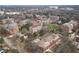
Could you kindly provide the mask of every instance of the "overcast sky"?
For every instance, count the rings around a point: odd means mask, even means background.
[[[79,0],[0,0],[0,5],[78,5],[79,4]]]

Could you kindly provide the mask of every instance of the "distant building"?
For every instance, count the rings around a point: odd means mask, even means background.
[[[6,12],[6,14],[11,15],[17,15],[21,13],[19,12]]]
[[[4,13],[4,11],[0,11],[0,14],[3,15]]]
[[[39,48],[36,50],[40,49],[42,51],[40,52],[45,52],[49,49],[50,51],[51,48],[55,48],[54,47],[59,45],[60,43],[61,45],[62,40],[61,36],[57,34],[52,33],[54,34],[48,34],[50,33],[46,34],[40,38],[36,39],[33,41],[31,42],[37,47]],[[38,50],[38,52],[39,52],[39,51]]]
[[[54,9],[58,9],[60,7],[56,6],[49,6],[49,8]]]
[[[35,18],[39,20],[47,19],[46,18],[46,16],[44,15],[35,15]]]
[[[73,8],[59,8],[62,10],[69,10],[70,11],[75,9]]]

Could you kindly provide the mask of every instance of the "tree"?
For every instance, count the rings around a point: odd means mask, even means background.
[[[31,24],[29,23],[28,23],[24,25],[20,28],[20,31],[23,33],[27,33],[25,32],[29,31],[29,28]]]
[[[61,18],[59,19],[62,23],[63,24],[70,21],[70,19],[66,17],[67,18],[63,17],[59,17]]]
[[[59,30],[59,26],[56,24],[48,24],[48,29],[54,32],[57,32]]]
[[[0,27],[0,36],[7,36],[9,34],[7,30],[6,30],[2,27]]]
[[[33,33],[33,35],[34,39],[36,37],[40,35],[38,34],[40,33],[37,32]]]
[[[44,30],[40,30],[39,33],[40,37],[41,36],[45,34]]]
[[[0,39],[0,44],[4,43],[4,40],[1,36]]]

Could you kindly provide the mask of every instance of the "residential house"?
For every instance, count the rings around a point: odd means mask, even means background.
[[[73,28],[78,26],[78,23],[75,21],[71,20],[71,21],[62,25],[61,28],[62,30],[69,33],[74,32],[71,30],[75,29]]]
[[[51,16],[49,19],[49,23],[57,23],[59,19],[59,16]]]
[[[4,28],[9,34],[13,34],[19,32],[19,29],[17,23],[12,20],[14,19],[11,19],[7,20],[7,21],[5,25],[4,24]]]
[[[48,52],[46,51],[52,49],[50,48],[54,48],[54,47],[59,45],[60,43],[61,45],[62,40],[61,36],[58,34],[56,34],[52,33],[54,34],[48,33],[43,36],[39,38],[32,41],[32,42],[34,45],[35,46],[39,48],[36,50],[40,49],[42,53],[43,52]],[[38,50],[37,52],[39,52]]]
[[[5,37],[4,38],[5,43],[12,49],[14,49],[19,50],[17,51],[24,53],[22,52],[26,52],[26,49],[24,49],[25,47],[24,48],[25,44],[25,42],[24,44],[25,40],[29,37],[27,36],[26,36],[20,33],[18,33]]]
[[[26,24],[27,24],[27,21],[28,23],[30,19],[26,19],[24,20],[20,20],[18,23],[18,24],[20,27]]]
[[[43,28],[42,27],[43,24],[41,20],[33,20],[32,22],[32,26],[29,28],[31,33],[34,33],[39,31]]]
[[[73,41],[73,43],[79,51],[79,36],[76,36]]]
[[[6,23],[7,19],[1,19],[0,21],[0,25],[4,25]]]

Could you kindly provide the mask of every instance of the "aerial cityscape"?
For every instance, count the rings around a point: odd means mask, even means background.
[[[79,5],[0,5],[0,53],[79,53]]]

